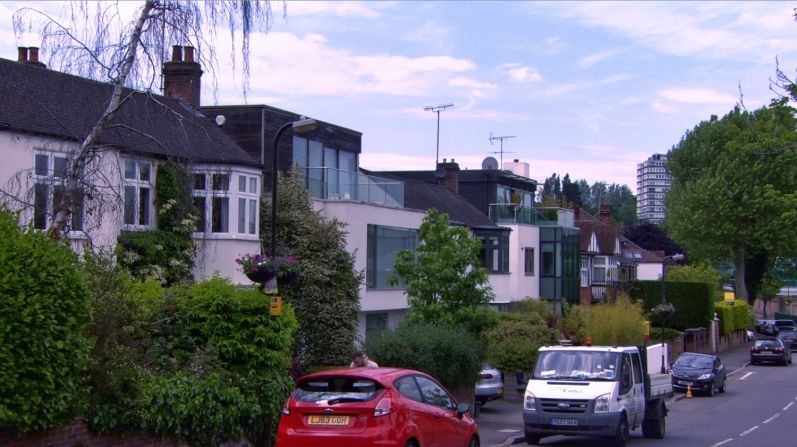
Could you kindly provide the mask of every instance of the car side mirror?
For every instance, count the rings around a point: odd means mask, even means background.
[[[464,414],[466,414],[470,409],[469,405],[466,403],[458,403],[456,407],[456,411],[458,416],[462,418]]]

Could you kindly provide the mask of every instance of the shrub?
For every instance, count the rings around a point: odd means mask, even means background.
[[[673,266],[667,267],[667,282],[703,282],[707,284],[715,301],[723,298],[722,278],[720,273],[713,267],[705,262],[702,262],[696,265]]]
[[[366,353],[381,366],[391,366],[409,368],[425,372],[435,377],[450,389],[461,387],[473,387],[478,379],[485,355],[484,345],[477,337],[461,327],[434,323],[404,323],[395,329],[385,331],[366,341]]]
[[[0,432],[16,435],[32,430],[42,430],[58,426],[72,419],[79,412],[84,396],[82,379],[87,367],[89,351],[92,345],[85,333],[90,311],[90,295],[77,258],[66,243],[50,240],[42,233],[30,229],[21,229],[15,216],[0,209],[0,330]]]
[[[715,304],[715,309],[719,319],[720,330],[721,334],[726,335],[738,330],[747,329],[750,325],[751,312],[748,303],[738,300],[734,304],[718,303]]]
[[[624,294],[620,294],[616,302],[610,303],[597,304],[584,309],[585,319],[585,325],[584,332],[587,337],[591,337],[595,345],[639,345],[643,342],[642,325],[645,320],[641,305],[637,302],[631,301],[629,297]]]
[[[542,346],[554,344],[559,340],[560,334],[557,330],[549,328],[539,315],[535,314],[501,314],[501,320],[497,326],[487,332],[486,337],[488,341],[488,361],[495,367],[503,371],[514,371],[518,370],[531,371],[535,365],[538,349]]]

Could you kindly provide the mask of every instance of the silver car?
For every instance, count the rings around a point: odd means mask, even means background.
[[[502,398],[504,391],[504,386],[502,373],[488,364],[485,364],[480,374],[480,378],[475,387],[475,396],[476,400],[480,405],[484,405],[489,401]]]

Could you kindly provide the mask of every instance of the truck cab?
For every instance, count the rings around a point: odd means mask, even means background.
[[[669,374],[650,374],[647,370],[647,352],[637,347],[590,347],[557,346],[540,348],[534,372],[528,383],[524,397],[523,412],[526,440],[530,444],[537,444],[540,438],[549,435],[589,435],[613,438],[616,445],[623,446],[627,440],[629,431],[642,426],[645,437],[661,439],[664,435],[664,419],[667,411],[663,398],[673,393]]]

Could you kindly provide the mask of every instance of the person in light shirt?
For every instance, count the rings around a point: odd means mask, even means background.
[[[372,361],[368,358],[366,354],[360,351],[354,353],[350,367],[353,368],[362,367],[375,368],[379,367],[377,363]]]

